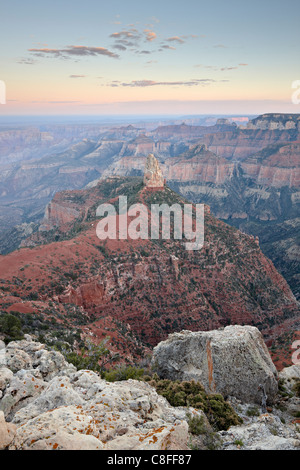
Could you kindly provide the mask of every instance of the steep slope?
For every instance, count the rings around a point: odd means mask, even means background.
[[[208,206],[205,211],[205,247],[199,251],[186,251],[181,240],[112,240],[100,241],[96,235],[97,218],[94,213],[101,202],[117,203],[118,195],[127,195],[129,207],[133,202],[141,202],[149,206],[154,203],[184,203],[183,198],[167,187],[156,190],[146,189],[140,178],[108,178],[92,188],[80,191],[66,191],[56,194],[47,211],[47,218],[40,230],[27,240],[27,247],[0,258],[1,298],[1,311],[23,311],[31,306],[32,311],[49,312],[56,321],[72,325],[73,319],[80,318],[79,327],[96,342],[108,334],[112,339],[113,347],[126,355],[130,352],[131,357],[144,353],[146,347],[152,347],[173,331],[211,329],[230,324],[250,324],[258,326],[268,340],[277,337],[278,332],[296,328],[299,321],[298,306],[286,282],[278,273],[271,262],[262,254],[255,239],[218,220],[211,215]]]

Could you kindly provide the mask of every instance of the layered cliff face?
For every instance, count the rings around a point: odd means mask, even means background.
[[[279,187],[300,188],[300,142],[293,142],[295,143],[274,145],[267,147],[253,156],[249,157],[241,163],[241,167],[244,172],[245,176],[251,178],[261,185],[281,188]]]
[[[184,203],[183,198],[166,187],[149,191],[139,178],[112,178],[101,181],[96,187],[80,191],[68,191],[56,194],[54,202],[57,212],[48,211],[43,231],[38,232],[28,239],[26,248],[1,257],[0,269],[1,287],[1,310],[6,311],[24,311],[21,307],[37,311],[42,310],[47,318],[47,312],[59,322],[72,324],[72,317],[80,308],[82,324],[76,322],[82,333],[97,342],[104,336],[111,336],[114,350],[135,356],[165,339],[168,333],[184,329],[197,330],[207,330],[230,324],[250,324],[258,326],[268,340],[277,337],[279,326],[281,331],[295,329],[299,320],[299,312],[297,304],[285,280],[278,273],[271,262],[263,255],[255,239],[216,219],[206,206],[205,215],[205,243],[202,250],[187,252],[181,240],[112,240],[100,241],[96,235],[97,218],[95,213],[99,203],[106,202],[117,205],[118,195],[126,195],[131,203],[140,202],[150,207],[155,202]],[[68,218],[62,217],[68,211]]]
[[[299,132],[300,128],[300,114],[289,114],[271,113],[269,114],[264,114],[250,121],[247,125],[247,129],[253,129],[286,130],[297,129]]]
[[[190,145],[186,151],[177,156],[164,158],[156,154],[160,161],[164,176],[170,181],[189,182],[194,185],[195,182],[221,184],[233,177],[234,173],[240,172],[244,177],[254,181],[258,185],[277,188],[285,187],[294,188],[299,188],[300,184],[300,142],[282,143],[272,144],[262,149],[257,141],[257,145],[260,150],[256,152],[251,147],[251,155],[238,162],[221,156],[215,153],[205,144]],[[136,157],[122,156],[104,171],[105,176],[113,175],[128,176],[136,174],[142,174],[145,158],[142,154]],[[249,150],[242,148],[244,152]]]
[[[296,129],[286,130],[287,131],[254,129],[242,129],[240,128],[233,131],[221,132],[214,134],[206,135],[200,140],[206,145],[208,149],[222,157],[232,160],[241,161],[258,152],[262,149],[270,145],[277,143],[283,143],[296,141],[300,140],[300,131]]]
[[[188,151],[178,157],[165,160],[164,164],[162,165],[163,171],[168,181],[172,181],[191,182],[191,184],[198,182],[220,184],[224,183],[229,178],[232,176],[234,169],[234,164],[223,158],[216,155],[207,149],[205,145],[198,145],[194,146]]]
[[[254,183],[261,186],[279,188],[287,187],[296,189],[300,187],[300,142],[294,142],[289,144],[273,144],[263,149],[240,162],[234,162],[220,156],[209,150],[205,144],[200,144],[192,145],[187,151],[176,157],[168,158],[162,160],[159,156],[163,173],[168,181],[187,182],[193,185],[195,182],[204,183],[213,183],[217,185],[223,184],[233,178],[235,174],[240,173],[245,180],[249,178],[249,184]],[[127,157],[121,158],[117,163],[111,166],[105,171],[104,175],[114,175],[127,176],[135,174],[142,174],[146,158],[141,156],[137,158]]]
[[[226,119],[218,119],[215,125],[209,126],[198,126],[188,125],[184,123],[177,125],[170,125],[160,126],[147,134],[156,140],[165,139],[172,141],[196,141],[198,140],[207,134],[212,134],[220,132],[231,131],[237,128],[236,124]]]

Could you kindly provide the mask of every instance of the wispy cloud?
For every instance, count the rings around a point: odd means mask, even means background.
[[[37,63],[37,60],[30,58],[22,58],[18,60],[17,63],[23,65],[33,65]]]
[[[197,86],[201,85],[203,86],[214,83],[216,81],[212,79],[190,79],[192,80],[180,81],[164,81],[142,80],[136,80],[129,82],[111,82],[108,86],[118,87],[116,86],[125,87],[142,87],[165,86]]]
[[[176,42],[180,44],[182,44],[186,41],[181,37],[177,36],[172,36],[174,37],[170,37],[166,39],[166,41],[171,42]]]
[[[139,47],[140,44],[143,37],[142,33],[141,33],[135,28],[130,28],[130,29],[117,32],[110,34],[110,38],[114,39],[114,43],[113,48],[116,48],[120,50],[124,50],[125,49],[120,49],[120,47],[126,47],[124,48],[133,47]]]
[[[112,46],[113,48],[121,51],[126,51],[127,49],[128,48],[121,44],[114,44],[116,45]]]
[[[176,46],[184,43],[190,39],[195,39],[199,35],[192,34],[183,36],[175,35],[167,38],[158,42],[158,34],[154,29],[154,25],[147,25],[144,29],[138,28],[132,24],[121,30],[111,33],[109,37],[111,44],[106,47],[102,47],[78,45],[68,45],[62,48],[52,48],[45,44],[38,44],[39,47],[34,47],[27,50],[36,57],[44,58],[49,57],[61,59],[79,59],[85,57],[90,57],[105,56],[111,58],[118,59],[122,57],[122,53],[128,53],[142,55],[149,55],[156,52],[161,52],[171,50],[176,50]],[[32,64],[35,62],[30,58],[22,58],[19,63],[28,64]],[[153,17],[154,22],[158,24],[159,20]],[[115,20],[119,20],[118,15]],[[147,48],[144,47],[147,43]]]
[[[75,75],[73,74],[68,77],[70,78],[76,79],[79,78],[84,78],[87,76],[85,75]]]
[[[248,64],[246,63],[241,63],[236,66],[227,66],[221,67],[213,65],[209,65],[197,64],[196,63],[195,68],[203,68],[215,71],[220,71],[222,72],[227,71],[236,70],[243,66],[248,66]]]
[[[35,54],[39,56],[51,56],[59,58],[67,58],[71,56],[97,56],[101,55],[113,58],[119,58],[119,55],[114,53],[107,49],[102,47],[78,46],[74,45],[70,45],[63,49],[35,48],[29,49],[28,51]]]
[[[136,29],[132,29],[128,30],[123,30],[120,32],[116,32],[111,34],[110,37],[114,38],[115,39],[136,39],[140,38],[140,35]]]
[[[160,49],[158,50],[164,50],[162,49],[171,50],[176,50],[176,48],[172,46],[168,45],[162,45]]]
[[[145,43],[152,44],[157,38],[157,34],[153,29],[147,28],[141,31],[140,31],[134,27],[122,30],[111,34],[109,37],[113,39],[114,41],[112,48],[121,51],[125,51],[129,49],[132,52],[138,54],[149,54],[154,51],[147,50],[143,49]]]
[[[237,66],[233,66],[231,67],[224,67],[220,68],[220,71],[227,71],[239,69],[238,68]]]

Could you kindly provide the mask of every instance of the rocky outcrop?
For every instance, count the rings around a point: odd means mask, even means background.
[[[279,377],[283,384],[284,388],[290,392],[294,391],[296,385],[300,383],[300,362],[298,363],[292,365],[292,366],[284,368],[280,371],[279,376]],[[298,408],[300,411],[300,396],[298,396]]]
[[[7,423],[5,420],[4,414],[1,410],[0,413],[0,450],[2,450],[8,447],[11,443],[15,435],[17,429],[15,425],[11,423]]]
[[[208,445],[221,450],[296,450],[300,448],[300,436],[296,426],[287,415],[281,417],[281,411],[261,414],[260,408],[230,396],[229,402],[243,420],[243,424],[231,427],[226,431],[215,432],[203,411],[189,406],[181,407],[173,407],[146,382],[133,380],[112,383],[102,379],[98,374],[90,370],[76,370],[74,366],[68,364],[60,353],[47,350],[43,344],[34,341],[26,334],[26,339],[9,343],[1,356],[0,375],[0,449],[19,450],[148,450],[156,451],[167,450],[190,450],[190,445],[197,449],[204,448]],[[235,347],[235,358],[227,375],[235,375],[240,371],[238,363],[243,364],[249,356],[245,347]],[[221,346],[218,351],[213,347],[213,359],[224,359],[224,350]],[[251,339],[261,353],[260,339],[253,333]],[[200,425],[198,435],[190,428],[191,420]],[[185,355],[185,364],[194,367],[189,358]],[[257,361],[256,368],[261,369],[261,359],[256,357]],[[170,367],[175,366],[170,357]],[[243,336],[240,329],[236,336]],[[241,386],[237,380],[236,385],[237,389]],[[285,407],[289,403],[290,399],[285,401]]]
[[[103,450],[145,450],[157,450],[188,449],[188,433],[187,414],[204,418],[203,412],[192,408],[174,408],[147,383],[130,380],[122,382],[110,383],[103,380],[94,372],[87,370],[78,371],[64,360],[60,353],[46,350],[43,344],[34,342],[28,338],[26,340],[10,343],[6,351],[7,360],[5,366],[0,367],[0,383],[3,396],[0,402],[0,448],[8,448],[12,450]],[[12,361],[13,354],[20,359]],[[8,368],[13,366],[14,372]]]
[[[79,216],[80,212],[67,206],[63,206],[53,200],[47,206],[45,211],[45,215],[42,223],[39,228],[40,231],[47,230],[51,230],[55,227],[62,226],[71,222],[75,220]]]
[[[224,450],[300,450],[300,436],[295,425],[291,425],[285,426],[278,416],[265,413],[256,418],[251,424],[232,427],[227,431],[221,431],[218,433],[222,440],[221,449]]]
[[[247,129],[252,129],[285,130],[296,129],[300,130],[300,114],[280,114],[272,113],[270,114],[263,114],[252,120],[247,124]]]
[[[175,380],[195,380],[201,382],[207,391],[220,393],[225,396],[234,396],[247,403],[254,402],[261,404],[265,393],[270,404],[274,401],[277,391],[277,372],[258,329],[250,326],[236,326],[229,326],[224,329],[205,332],[193,332],[185,331],[170,335],[168,339],[154,348],[152,363],[160,377]]]
[[[149,154],[146,162],[144,174],[144,183],[147,188],[163,188],[164,186],[164,179],[159,164],[157,160],[154,156],[153,154]]]

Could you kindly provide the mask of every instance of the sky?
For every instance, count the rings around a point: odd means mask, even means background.
[[[266,112],[300,112],[300,104],[292,104],[292,84],[300,78],[300,30],[299,26],[300,0],[204,0],[108,0],[25,0],[0,0],[0,83],[6,87],[6,104],[0,104],[0,115],[79,115],[148,114],[260,114]]]

